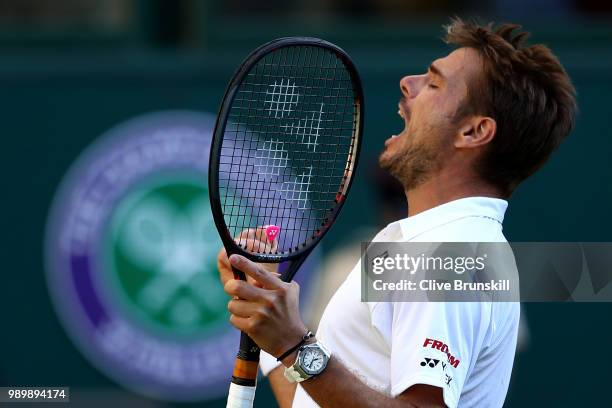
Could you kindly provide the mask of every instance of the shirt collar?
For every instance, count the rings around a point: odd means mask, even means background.
[[[400,228],[403,240],[410,240],[422,233],[444,224],[466,217],[479,217],[488,218],[502,224],[508,204],[506,200],[496,198],[484,197],[469,197],[451,201],[427,210],[420,213],[395,222],[388,225],[388,228],[395,229]]]

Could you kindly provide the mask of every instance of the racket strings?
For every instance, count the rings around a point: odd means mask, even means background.
[[[225,222],[234,237],[244,230],[273,224],[281,228],[274,254],[288,254],[298,250],[316,237],[326,225],[338,204],[339,195],[343,190],[353,159],[357,109],[352,81],[343,63],[334,53],[322,48],[310,46],[291,46],[282,48],[266,56],[245,76],[236,93],[229,115],[220,154],[219,186]],[[253,248],[246,248],[246,240],[238,238],[238,244],[255,253],[270,253],[270,247],[260,242]]]

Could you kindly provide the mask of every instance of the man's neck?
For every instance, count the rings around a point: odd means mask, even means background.
[[[412,216],[427,210],[457,199],[479,196],[481,197],[504,198],[500,190],[476,176],[468,177],[456,174],[445,173],[436,175],[417,187],[406,191],[408,206],[408,216]]]

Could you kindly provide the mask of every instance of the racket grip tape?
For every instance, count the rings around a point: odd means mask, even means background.
[[[232,378],[232,383],[239,385],[250,386],[255,386],[258,372],[260,349],[256,344],[246,333],[242,332],[240,340],[240,348],[236,358]]]
[[[239,385],[232,383],[230,386],[229,392],[227,400],[226,408],[251,408],[253,405],[255,393],[255,386],[245,386]]]
[[[236,358],[229,391],[227,403],[227,408],[250,408],[253,404],[256,387],[259,363],[260,349],[254,341],[245,333],[241,331],[240,345],[238,353]],[[232,268],[236,279],[246,280],[246,276],[240,271],[233,267]]]
[[[260,349],[248,335],[243,332],[241,333],[240,350],[237,356],[228,395],[226,408],[252,408],[255,394],[258,370]]]

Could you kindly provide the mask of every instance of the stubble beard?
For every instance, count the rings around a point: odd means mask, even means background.
[[[386,158],[384,150],[379,159],[379,164],[382,169],[386,170],[401,183],[406,192],[423,184],[433,175],[440,164],[441,151],[438,147],[432,144],[422,142],[420,143],[410,143],[392,157]],[[406,135],[402,137],[410,137]]]

